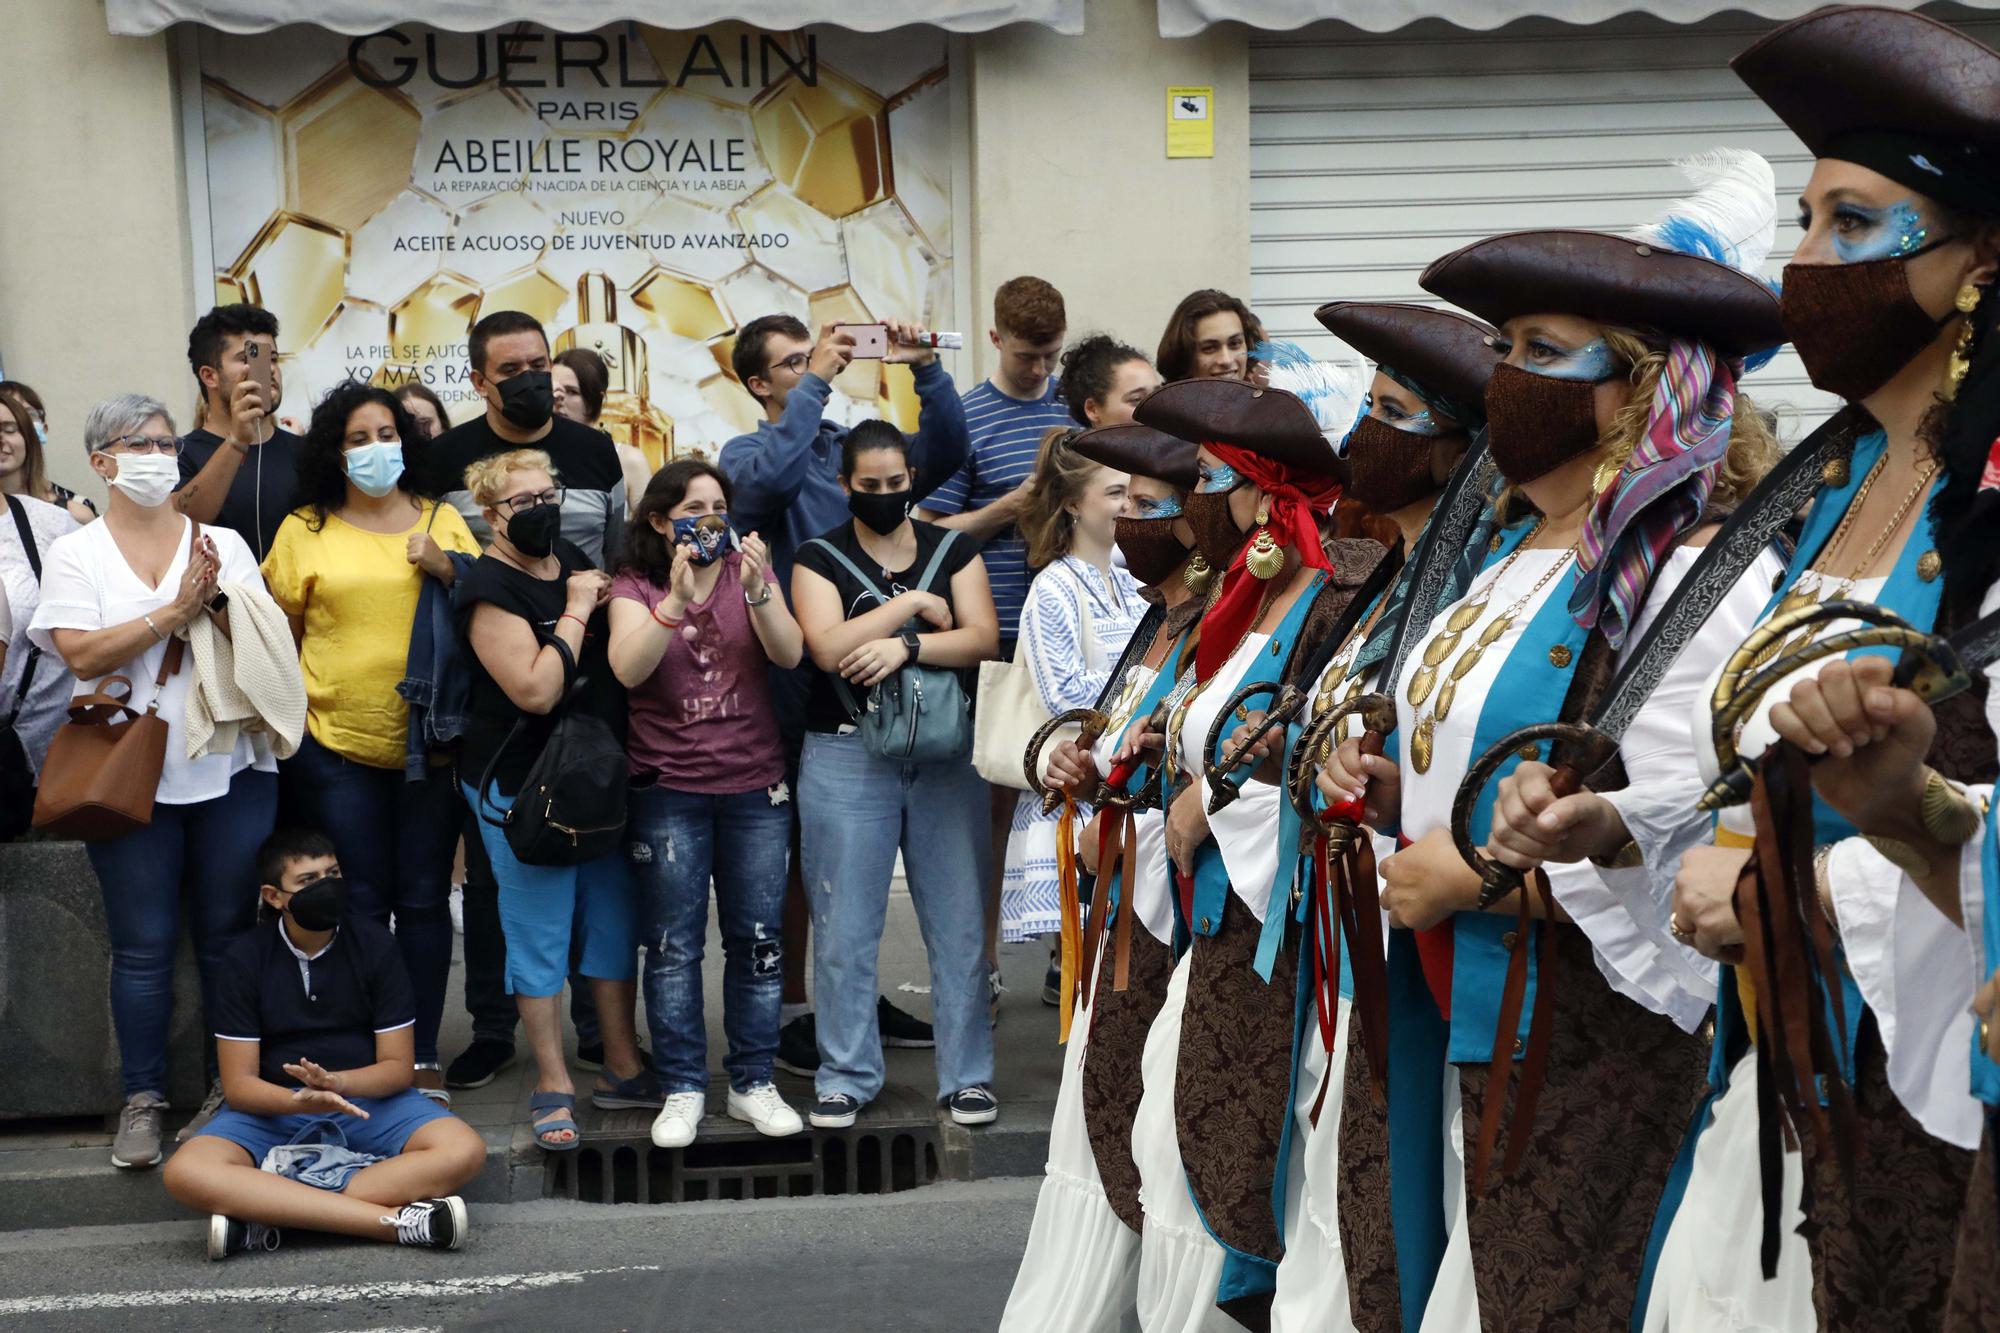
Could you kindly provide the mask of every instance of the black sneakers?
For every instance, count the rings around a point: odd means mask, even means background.
[[[469,1231],[466,1206],[459,1196],[448,1196],[417,1201],[403,1206],[397,1215],[382,1217],[382,1224],[396,1227],[398,1243],[407,1246],[455,1251],[460,1248]]]
[[[933,1026],[900,1009],[884,996],[878,999],[877,1013],[882,1045],[888,1047],[929,1049],[935,1046]]]
[[[255,1251],[275,1251],[281,1244],[281,1233],[277,1227],[237,1220],[218,1213],[211,1215],[206,1242],[206,1252],[209,1260],[219,1262],[236,1253]]]
[[[837,1093],[819,1097],[809,1117],[812,1127],[826,1129],[843,1129],[853,1126],[856,1122],[862,1103],[853,1095]]]
[[[946,1103],[953,1121],[961,1125],[978,1125],[990,1123],[996,1120],[998,1115],[998,1101],[987,1085],[975,1085],[958,1090],[948,1098]]]
[[[491,1083],[500,1071],[513,1062],[516,1050],[511,1044],[492,1039],[477,1039],[453,1061],[445,1072],[444,1082],[447,1088],[464,1090],[483,1087]]]
[[[780,1068],[796,1075],[810,1078],[816,1073],[820,1062],[814,1014],[808,1013],[781,1026],[774,1063]]]

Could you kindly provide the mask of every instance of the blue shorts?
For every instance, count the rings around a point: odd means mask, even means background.
[[[342,1114],[315,1113],[260,1116],[234,1111],[226,1103],[196,1137],[214,1136],[236,1144],[249,1152],[253,1165],[260,1166],[271,1148],[289,1143],[303,1128],[316,1121],[329,1120],[340,1127],[350,1150],[386,1158],[401,1154],[414,1131],[436,1120],[450,1118],[452,1113],[413,1088],[389,1098],[348,1098],[370,1116],[365,1120]]]

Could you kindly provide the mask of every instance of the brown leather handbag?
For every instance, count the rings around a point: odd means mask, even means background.
[[[105,676],[94,692],[73,697],[66,722],[56,731],[43,763],[32,825],[56,836],[89,842],[111,840],[149,825],[163,770],[170,723],[158,715],[161,689],[180,667],[187,644],[177,636],[169,641],[156,677],[154,700],[143,714],[130,707],[131,679],[122,675]]]

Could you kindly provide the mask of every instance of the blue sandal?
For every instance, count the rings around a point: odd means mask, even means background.
[[[532,1124],[536,1140],[546,1151],[563,1152],[576,1150],[581,1144],[580,1130],[574,1119],[576,1100],[574,1093],[538,1092],[532,1094],[530,1100],[531,1121],[538,1112],[555,1109],[567,1111],[572,1114]],[[552,1141],[545,1136],[568,1130],[572,1136],[568,1141]]]

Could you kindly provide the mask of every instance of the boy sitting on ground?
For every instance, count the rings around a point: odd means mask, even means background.
[[[167,1162],[163,1182],[172,1198],[211,1215],[207,1249],[214,1261],[244,1249],[276,1249],[281,1228],[296,1227],[437,1249],[460,1249],[469,1228],[464,1201],[453,1194],[482,1171],[486,1145],[479,1134],[414,1088],[414,995],[391,933],[364,916],[343,914],[344,889],[333,844],[317,831],[280,830],[264,842],[257,858],[263,921],[231,947],[212,1013],[224,1099],[223,1109]],[[329,1122],[303,1137],[311,1139],[336,1126],[351,1151],[385,1158],[354,1172],[337,1193],[260,1169],[271,1149],[291,1142],[315,1122]]]

